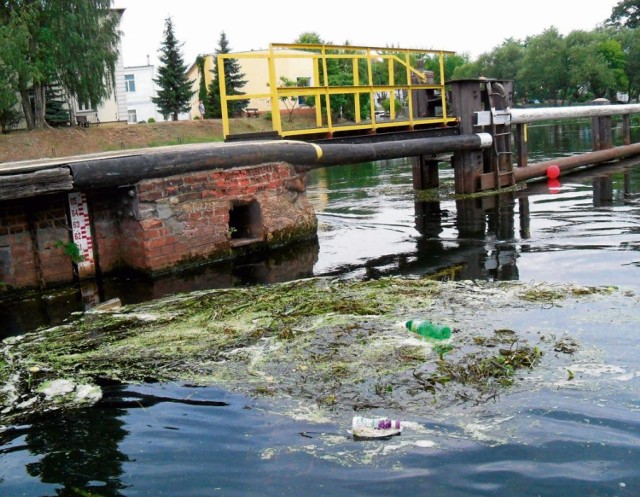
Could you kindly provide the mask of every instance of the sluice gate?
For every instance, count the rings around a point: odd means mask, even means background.
[[[304,171],[314,168],[407,157],[413,158],[413,185],[417,190],[438,187],[441,154],[451,154],[456,194],[469,194],[512,187],[515,183],[544,175],[550,163],[527,164],[527,123],[543,120],[583,117],[592,119],[593,152],[552,161],[562,170],[640,154],[640,144],[630,143],[630,114],[640,113],[640,105],[599,105],[544,109],[514,109],[512,81],[481,79],[444,82],[444,52],[356,47],[313,47],[303,46],[285,56],[311,59],[313,79],[295,84],[278,78],[278,62],[284,55],[272,47],[267,62],[269,76],[268,93],[253,95],[226,95],[221,87],[224,108],[242,99],[264,99],[272,112],[273,131],[259,139],[135,150],[26,162],[0,164],[0,283],[9,288],[39,287],[93,276],[123,266],[155,274],[263,248],[276,247],[316,236],[317,220],[305,193]],[[304,101],[313,117],[311,126],[302,130],[286,128],[277,102],[284,99],[299,106]],[[351,68],[351,82],[336,83],[329,78],[329,67],[336,62]],[[625,146],[612,147],[611,116],[622,116]],[[353,104],[353,122],[335,118],[345,114],[333,105],[341,101]],[[385,92],[391,106],[388,114],[379,115],[374,103]],[[433,63],[438,70],[428,71],[420,64]],[[224,126],[225,138],[229,138],[228,114]]]

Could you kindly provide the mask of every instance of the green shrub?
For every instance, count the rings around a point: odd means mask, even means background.
[[[20,122],[22,114],[12,108],[8,108],[0,110],[0,127],[2,134],[7,134],[13,129],[17,127]]]
[[[147,122],[150,123],[154,123],[156,122],[154,118],[152,117],[148,119]]]
[[[268,121],[272,121],[272,115],[271,111],[268,111],[263,114],[263,118]]]
[[[403,105],[402,107],[402,103],[397,97],[394,101],[395,112],[396,114],[402,111]],[[386,112],[390,112],[391,101],[388,97],[387,99],[383,100],[381,105]]]

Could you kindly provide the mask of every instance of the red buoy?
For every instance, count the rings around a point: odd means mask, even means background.
[[[557,179],[560,174],[560,170],[558,166],[554,164],[554,165],[549,166],[546,170],[546,174],[549,179]]]
[[[547,185],[549,193],[552,194],[558,194],[560,191],[560,187],[561,185],[559,180],[557,179],[548,179]]]

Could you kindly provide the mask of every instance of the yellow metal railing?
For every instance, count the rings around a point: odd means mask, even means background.
[[[229,54],[218,54],[217,59],[218,68],[222,68],[225,59],[262,59],[267,73],[259,77],[266,79],[264,92],[247,93],[240,95],[227,95],[224,70],[219,70],[221,104],[224,137],[230,136],[229,102],[241,100],[268,99],[272,130],[282,137],[356,130],[371,131],[379,128],[405,126],[448,124],[457,120],[447,114],[444,66],[444,56],[455,53],[443,51],[393,48],[381,48],[340,45],[282,44],[271,44],[267,51]],[[280,106],[283,101],[291,102],[300,98],[312,103],[311,107],[315,112],[315,124],[305,128],[296,128],[295,122],[284,129],[281,113],[287,111]],[[292,61],[307,58],[312,64],[311,86],[291,86],[291,81],[285,77],[280,61]],[[441,115],[419,116],[414,115],[414,96],[416,90],[430,90],[441,99]],[[351,96],[353,100],[353,118],[347,122],[337,122],[331,104],[333,95]],[[376,115],[374,102],[377,94],[387,94],[389,99],[389,115],[382,120]],[[438,81],[430,81],[429,72],[415,67],[427,57],[437,60],[439,70]],[[339,81],[340,85],[330,83],[332,67],[340,63],[340,74],[350,74],[350,81]],[[396,111],[396,102],[400,94],[404,94],[407,105],[400,116]],[[368,115],[362,117],[363,107],[369,101]]]

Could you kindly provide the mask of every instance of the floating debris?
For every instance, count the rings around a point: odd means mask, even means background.
[[[547,370],[558,370],[558,352],[573,356],[580,349],[570,330],[558,330],[563,339],[550,340],[548,330],[514,327],[507,317],[519,312],[548,312],[538,302],[590,299],[614,291],[610,287],[585,291],[571,285],[549,285],[514,282],[439,282],[426,278],[392,277],[366,281],[314,278],[274,285],[212,290],[176,295],[149,303],[105,309],[81,316],[77,321],[4,340],[0,346],[0,410],[5,424],[16,422],[32,414],[90,404],[99,400],[99,384],[118,382],[176,381],[202,385],[215,385],[249,395],[293,400],[312,407],[300,411],[355,412],[383,410],[428,415],[442,407],[462,402],[485,403],[518,382],[534,381],[520,372],[543,367],[548,356],[556,363]],[[431,321],[451,323],[451,337],[444,346],[421,338],[398,324],[413,315],[427,316]],[[49,395],[52,385],[67,385],[66,394]]]

